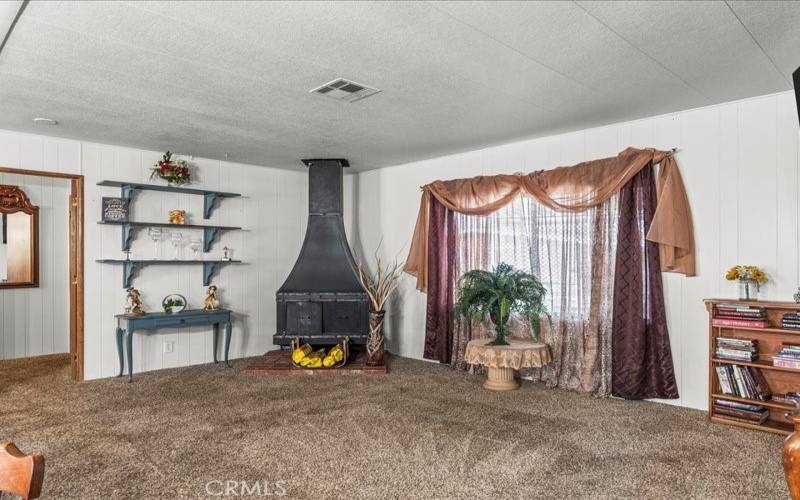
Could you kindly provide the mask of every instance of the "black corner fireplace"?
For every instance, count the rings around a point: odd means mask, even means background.
[[[276,293],[277,311],[277,332],[274,336],[274,344],[284,346],[290,345],[292,339],[298,337],[313,345],[336,344],[345,337],[349,337],[351,344],[361,345],[366,344],[368,330],[369,300],[358,279],[356,268],[345,234],[342,215],[343,203],[343,168],[350,166],[346,159],[308,159],[302,161],[309,169],[309,214],[306,235],[296,263],[285,282]]]

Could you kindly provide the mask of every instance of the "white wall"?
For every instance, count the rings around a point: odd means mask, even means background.
[[[0,289],[0,359],[6,359],[69,352],[69,302],[67,248],[68,242],[68,199],[71,187],[69,180],[0,173],[0,183],[20,186],[39,209],[39,288]],[[61,170],[78,157],[77,150],[72,144],[58,141],[43,141],[30,136],[11,135],[0,132],[0,165],[17,168],[42,169],[51,164],[54,170]]]
[[[283,170],[196,158],[193,162],[197,176],[192,186],[243,193],[244,197],[221,200],[210,221],[202,220],[202,197],[152,192],[139,193],[131,211],[133,220],[155,221],[166,220],[167,211],[173,208],[187,209],[192,222],[242,226],[244,231],[224,232],[211,250],[210,256],[219,256],[224,245],[234,248],[236,258],[245,261],[243,265],[223,266],[212,281],[220,287],[223,304],[236,312],[230,354],[232,358],[257,355],[273,347],[271,339],[275,329],[275,292],[293,265],[303,239],[307,211],[307,181],[305,172]],[[98,258],[122,258],[120,228],[98,225],[101,197],[119,195],[119,189],[100,187],[96,183],[104,179],[148,182],[148,169],[162,153],[0,131],[0,165],[14,167],[78,173],[85,175],[85,378],[91,379],[116,375],[118,368],[114,331],[114,315],[121,312],[125,301],[121,266],[95,263]],[[193,328],[189,330],[161,330],[157,333],[134,335],[134,372],[208,362],[212,360],[211,329]],[[200,307],[204,294],[201,266],[162,266],[143,268],[136,274],[133,284],[141,290],[147,310],[160,310],[161,299],[168,293],[181,293],[187,297],[191,306]],[[144,230],[137,235],[132,248],[132,259],[153,257],[153,244]],[[4,307],[3,325],[16,315],[16,304]],[[175,342],[174,353],[163,354],[163,340]],[[53,253],[67,257],[66,240],[62,247],[54,246]],[[164,242],[162,256],[172,256],[172,247]],[[46,309],[40,315],[44,322],[51,321]],[[200,232],[183,231],[185,236]]]
[[[793,93],[783,93],[527,141],[361,173],[351,180],[356,211],[348,216],[354,232],[351,242],[359,254],[374,249],[382,238],[384,255],[391,256],[400,251],[405,257],[417,215],[421,185],[434,180],[539,170],[614,155],[627,146],[681,149],[676,156],[685,182],[693,214],[697,245],[698,277],[688,278],[673,274],[664,274],[668,323],[680,397],[674,404],[705,409],[707,393],[707,316],[701,299],[711,297],[736,297],[736,286],[722,278],[725,270],[736,263],[761,265],[773,280],[762,290],[765,298],[789,300],[800,282],[798,259],[798,167],[798,120]],[[387,334],[390,349],[400,355],[421,358],[423,348],[425,308],[425,296],[414,289],[412,278],[407,276],[388,315]]]

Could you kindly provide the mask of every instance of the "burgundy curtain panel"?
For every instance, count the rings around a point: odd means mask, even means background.
[[[427,359],[436,360],[443,363],[450,363],[452,350],[451,316],[453,307],[456,258],[456,232],[454,212],[448,209],[434,197],[430,196],[427,258],[428,266],[426,328],[424,351],[423,355]]]
[[[619,214],[616,268],[614,280],[612,346],[612,395],[627,399],[638,399],[651,398],[674,399],[678,397],[667,327],[658,244],[644,239],[656,209],[656,189],[652,165],[642,169],[621,190],[619,196]]]

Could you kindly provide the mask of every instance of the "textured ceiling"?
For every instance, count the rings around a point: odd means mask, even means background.
[[[539,136],[790,89],[790,74],[800,61],[800,2],[615,2],[319,2],[30,2],[0,55],[0,127],[222,159],[227,152],[234,161],[295,169],[303,157],[346,157],[360,171],[531,137]],[[382,93],[351,104],[307,93],[338,76],[382,89]],[[59,120],[57,128],[45,128],[32,124],[37,115]]]

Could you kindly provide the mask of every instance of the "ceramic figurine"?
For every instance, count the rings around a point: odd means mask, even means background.
[[[185,223],[185,217],[186,213],[185,210],[171,210],[169,213],[169,220],[170,224],[181,225]]]
[[[217,296],[217,287],[214,285],[210,285],[207,291],[207,296],[204,301],[204,310],[208,311],[212,311],[220,308],[220,303]]]
[[[140,316],[145,314],[140,293],[135,287],[131,287],[127,289],[127,297],[126,299],[127,305],[125,308],[125,314],[133,316]]]
[[[227,261],[231,261],[232,259],[233,250],[226,246],[223,249],[223,260]]]

